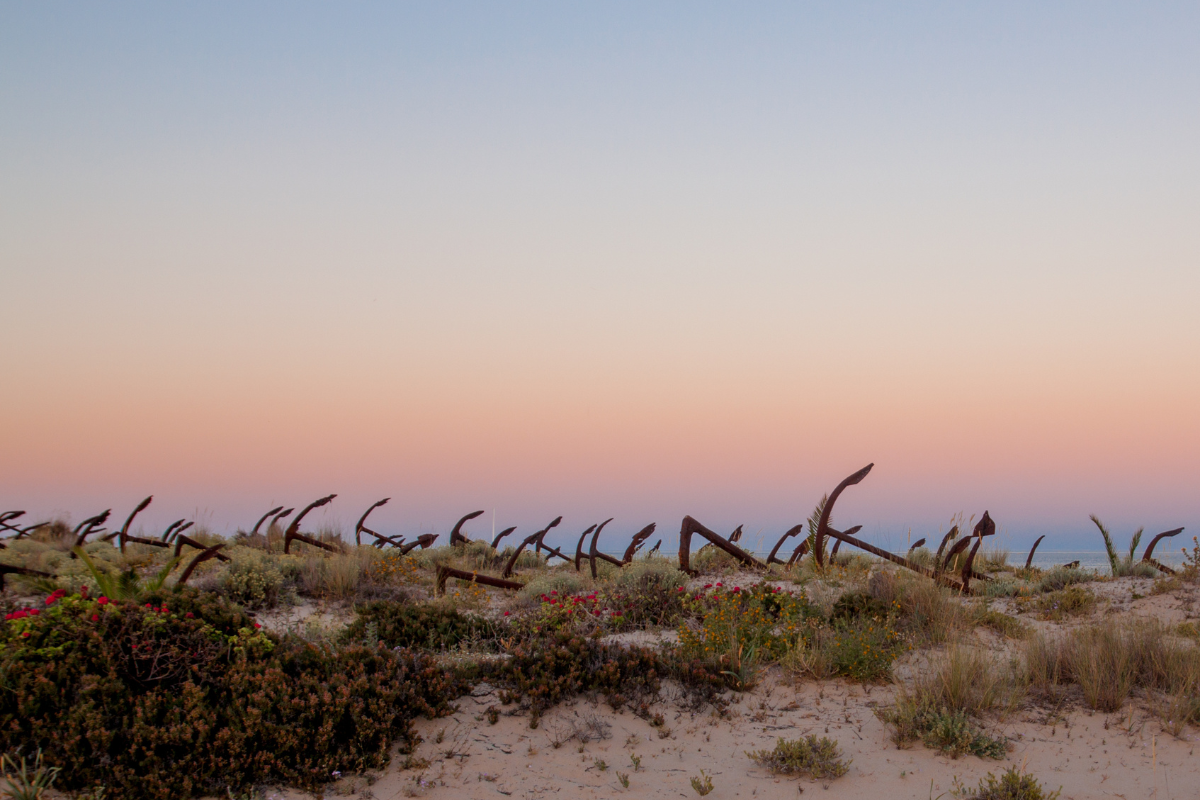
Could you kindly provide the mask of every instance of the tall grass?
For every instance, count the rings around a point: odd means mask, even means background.
[[[1117,577],[1137,576],[1142,577],[1154,577],[1158,574],[1156,568],[1152,565],[1141,562],[1135,561],[1136,550],[1143,534],[1145,528],[1138,528],[1131,538],[1128,554],[1123,557],[1118,554],[1112,535],[1096,514],[1091,514],[1090,518],[1099,530],[1103,538],[1112,576]]]
[[[1200,648],[1174,636],[1158,620],[1135,620],[1117,621],[1110,619],[1062,635],[1036,634],[1025,642],[1022,653],[1024,676],[1031,688],[1053,697],[1066,685],[1079,685],[1086,706],[1109,713],[1120,709],[1136,687],[1150,692],[1164,718],[1169,718],[1175,728],[1200,721]]]

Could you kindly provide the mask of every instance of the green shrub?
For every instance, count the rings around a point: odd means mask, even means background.
[[[866,683],[884,681],[891,677],[893,663],[902,645],[901,635],[888,619],[878,621],[867,618],[846,622],[838,620],[830,629],[816,632],[816,640],[832,673],[853,680]]]
[[[966,711],[959,709],[951,709],[913,697],[903,698],[894,707],[877,711],[877,715],[885,722],[894,726],[893,742],[902,747],[915,740],[920,740],[928,747],[940,750],[954,757],[968,753],[984,758],[1002,759],[1008,751],[1008,743],[1006,739],[991,736],[980,728]]]
[[[1053,592],[1031,599],[1032,605],[1036,608],[1043,619],[1059,621],[1071,616],[1077,616],[1090,613],[1097,603],[1097,597],[1090,589],[1077,585],[1071,585],[1064,589]],[[1029,605],[1023,597],[1021,605]]]
[[[644,648],[602,644],[594,640],[568,633],[559,633],[553,636],[518,643],[510,652],[510,659],[502,663],[493,677],[503,686],[500,696],[503,703],[520,703],[538,713],[564,700],[586,691],[600,692],[615,709],[631,701],[636,703],[658,692],[665,665],[656,652]]]
[[[981,781],[977,789],[969,794],[965,794],[965,800],[1057,800],[1061,793],[1061,789],[1051,792],[1045,792],[1037,779],[1030,775],[1022,773],[1016,766],[1011,766],[997,779],[991,772]]]
[[[884,619],[893,608],[889,608],[888,604],[866,592],[853,592],[844,594],[835,602],[831,614],[831,620],[851,620],[861,618],[869,618]]]
[[[1098,577],[1092,572],[1075,568],[1058,567],[1044,573],[1035,586],[1037,592],[1042,593],[1061,590],[1073,584],[1095,581]]]
[[[335,771],[359,771],[385,765],[394,740],[407,738],[415,714],[443,714],[465,686],[418,654],[354,646],[335,651],[264,634],[242,613],[223,600],[160,589],[144,604],[52,595],[39,613],[13,612],[0,631],[0,668],[7,690],[0,694],[0,751],[41,747],[47,766],[62,768],[57,786],[69,793],[105,784],[110,799],[179,798],[269,783],[284,783],[315,790]]]
[[[573,573],[561,572],[538,576],[529,581],[518,592],[518,596],[528,600],[538,600],[544,595],[551,595],[552,592],[562,596],[574,595],[582,589],[583,583],[581,579]]]
[[[279,601],[285,577],[269,556],[264,553],[248,548],[237,548],[229,566],[220,580],[221,590],[232,599],[250,608],[274,607]]]
[[[343,632],[343,642],[362,642],[370,627],[377,640],[392,648],[399,647],[436,651],[449,650],[464,642],[484,643],[495,641],[497,634],[496,625],[483,618],[461,614],[453,608],[440,604],[426,603],[416,604],[392,601],[373,601],[356,608],[358,616]]]
[[[810,735],[804,738],[789,740],[779,738],[774,750],[761,750],[747,753],[748,757],[774,774],[793,775],[803,775],[816,779],[841,777],[848,771],[850,760],[843,759],[838,743],[828,738]]]

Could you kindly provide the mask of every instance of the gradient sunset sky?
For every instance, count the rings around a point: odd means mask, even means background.
[[[1098,546],[1086,516],[1096,512],[1118,530],[1200,526],[1200,12],[1196,3],[859,4],[545,3],[310,4],[0,4],[0,507],[80,519],[110,506],[119,517],[152,492],[147,527],[194,514],[220,532],[248,526],[265,509],[339,493],[324,519],[350,526],[370,501],[394,497],[373,519],[388,532],[445,531],[463,512],[488,509],[472,533],[515,524],[528,532],[562,513],[561,542],[609,515],[616,540],[654,520],[670,542],[686,513],[723,532],[743,522],[751,545],[805,518],[823,492],[870,461],[875,471],[841,500],[836,520],[887,546],[946,530],[952,514],[990,512],[1014,549],[1051,532],[1045,547]]]

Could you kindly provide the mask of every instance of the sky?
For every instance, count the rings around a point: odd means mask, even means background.
[[[873,473],[840,500],[834,521],[888,547],[945,531],[954,515],[992,514],[1006,546],[1099,547],[1088,513],[1117,529],[1200,527],[1200,12],[1196,4],[404,3],[310,4],[0,3],[0,506],[79,520],[110,506],[121,517],[148,493],[147,527],[194,516],[220,532],[248,526],[269,507],[340,495],[314,522],[350,526],[374,499],[393,497],[371,520],[388,532],[446,531],[462,513],[489,510],[468,532],[515,525],[528,532],[563,514],[561,542],[608,516],[615,547],[651,520],[670,543],[685,513],[724,533],[743,523],[752,546],[798,522],[845,476],[871,462]]]

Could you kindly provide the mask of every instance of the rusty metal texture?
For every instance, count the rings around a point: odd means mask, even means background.
[[[182,547],[187,546],[203,551],[215,548],[203,544],[185,535],[181,535],[177,537],[173,553],[173,557],[177,559],[181,557]],[[231,561],[229,557],[222,554],[217,554],[216,557],[221,561],[226,562]]]
[[[284,548],[285,554],[290,552],[291,541],[296,539],[332,552],[339,552],[336,548],[299,533],[299,525],[307,514],[316,508],[326,505],[336,498],[337,494],[332,494],[312,502],[306,507],[292,520],[285,533]]]
[[[1183,532],[1184,527],[1175,529],[1157,534],[1150,542],[1143,554],[1142,561],[1156,564],[1160,570],[1164,567],[1154,561],[1152,557],[1154,549],[1161,539],[1167,538],[1171,538]]]
[[[648,552],[647,557],[651,556],[658,552],[662,543],[661,539],[656,542]]]
[[[767,564],[777,563],[782,564],[783,562],[777,558],[777,554],[783,544],[786,540],[803,532],[805,525],[802,523],[791,527],[777,542],[771,551],[767,559]]]
[[[528,536],[516,549],[508,561],[501,576],[506,579],[511,576],[517,560],[519,556],[526,546],[539,542],[549,530],[557,526],[561,521],[563,517],[559,516],[552,521],[547,527]]]
[[[201,563],[215,557],[223,561],[229,561],[229,557],[223,555],[219,551],[226,546],[223,542],[214,546],[203,549],[191,562],[180,576],[177,582],[176,586],[184,586],[197,566]]]
[[[186,521],[186,520],[182,518],[175,521],[168,526],[161,535],[160,540],[166,542],[170,541],[170,538],[175,529]]]
[[[413,541],[398,547],[401,555],[404,555],[419,547],[422,549],[426,549],[430,547],[434,541],[438,538],[438,534],[423,534]]]
[[[469,572],[443,565],[437,569],[435,592],[438,596],[444,595],[447,579],[452,577],[470,582],[502,589],[518,590],[525,585],[519,582],[495,577],[475,572]]]
[[[749,567],[757,569],[765,569],[766,565],[734,544],[707,528],[690,516],[685,516],[682,522],[680,536],[679,561],[681,570],[689,574],[695,574],[690,568],[690,546],[692,534],[698,534],[713,544]]]
[[[0,591],[5,590],[5,576],[9,574],[14,574],[35,577],[52,578],[54,575],[44,572],[27,568],[4,564],[0,564]]]
[[[117,535],[120,552],[124,553],[127,541],[129,540],[128,531],[135,517],[147,507],[153,501],[153,495],[147,497],[136,506],[127,519]],[[147,540],[138,538],[137,541],[149,542],[152,540]],[[151,542],[155,544],[162,544],[158,542]]]
[[[824,567],[824,540],[827,534],[830,520],[834,506],[841,493],[848,487],[860,483],[869,473],[873,467],[873,462],[846,478],[837,486],[824,505],[819,519],[817,531],[813,545],[814,556],[818,568]]]
[[[1031,568],[1032,560],[1038,547],[1045,537],[1045,535],[1040,535],[1030,550],[1025,563],[1025,569],[1027,570]]]
[[[517,529],[515,526],[502,530],[494,539],[491,544],[492,550],[497,550],[500,541],[512,533]]]
[[[970,581],[972,577],[979,577],[972,570],[973,561],[982,544],[984,534],[974,537],[975,542],[963,566],[961,574],[961,591],[965,594],[970,594]]]
[[[452,529],[450,536],[450,545],[453,546],[469,544],[471,540],[461,533],[461,528],[463,524],[484,514],[485,510],[479,510],[466,515],[459,520]]]
[[[168,544],[172,544],[182,533],[195,525],[194,521],[188,521],[175,529],[167,540]]]
[[[291,515],[295,509],[293,508],[286,508],[273,517],[268,525],[268,532],[270,527],[281,524],[281,521]]]
[[[963,587],[959,581],[928,568],[923,567],[903,557],[896,555],[856,538],[849,534],[829,529],[829,536],[837,538],[849,544],[928,577],[942,585],[962,591]]]
[[[589,562],[592,575],[596,577],[597,573],[595,565],[595,558],[593,554],[597,548],[596,542],[600,534],[605,526],[612,522],[613,518],[609,518],[601,523],[597,526],[593,526],[593,534],[589,551]]]
[[[727,540],[732,543],[738,543],[743,535],[743,525],[740,524],[730,535]]]
[[[926,538],[920,538],[908,548],[908,553],[911,553],[922,546],[926,543]]]
[[[939,562],[946,547],[949,542],[957,537],[958,533],[958,526],[954,525],[943,538],[935,556],[935,563]]]
[[[956,542],[947,553],[940,565],[940,571],[945,571],[954,557],[966,549],[975,537],[969,536],[963,538]]]
[[[278,506],[265,513],[256,523],[250,531],[251,535],[257,534],[262,524],[266,519],[283,510],[283,506]]]
[[[376,537],[377,540],[381,538],[391,538],[389,537],[384,537],[372,530],[365,527],[366,518],[377,508],[389,502],[390,497],[376,502],[366,509],[366,510],[357,522],[355,527],[356,545],[361,546],[361,535],[364,531]]]
[[[594,531],[597,526],[593,524],[583,531],[578,541],[574,561],[574,565],[577,572],[581,571],[581,562],[583,555],[583,543],[587,536]]]
[[[636,553],[656,529],[656,523],[651,523],[634,535],[632,540],[622,557],[622,562],[627,564],[631,563]]]
[[[810,544],[809,540],[806,536],[800,543],[793,552],[786,565],[789,569],[792,566],[808,552]]]
[[[603,529],[612,519],[612,517],[599,526],[594,533],[592,539],[589,550],[590,571],[594,580],[598,575],[598,569],[596,565],[597,558],[619,567],[623,565],[623,562],[598,550],[598,542],[599,536]]]
[[[86,541],[87,537],[98,529],[108,518],[111,513],[111,508],[102,513],[84,520],[71,532],[76,536],[74,547],[82,547]],[[73,547],[71,555],[72,560],[77,557]]]

